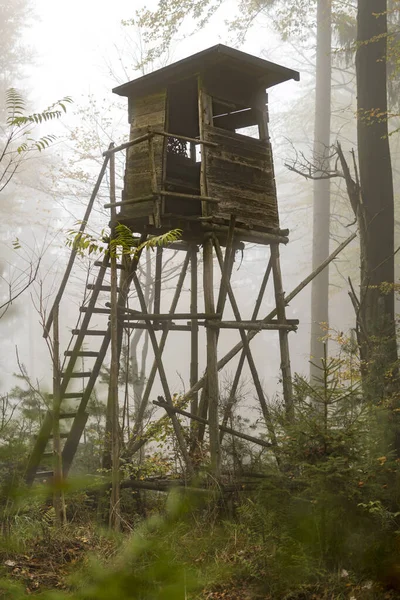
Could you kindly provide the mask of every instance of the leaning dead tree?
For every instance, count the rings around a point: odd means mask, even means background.
[[[375,222],[381,212],[377,201],[375,208],[366,205],[360,180],[358,162],[354,149],[349,153],[350,164],[339,141],[331,150],[330,158],[333,165],[331,169],[321,172],[321,167],[308,160],[303,154],[297,156],[294,162],[285,164],[288,169],[299,174],[308,179],[321,179],[342,178],[345,183],[350,206],[354,215],[354,222],[358,228],[360,244],[360,288],[358,292],[349,277],[349,295],[355,312],[357,344],[359,349],[361,370],[366,395],[376,400],[387,394],[393,387],[393,379],[384,375],[397,370],[396,360],[391,347],[396,339],[393,329],[394,321],[385,313],[384,305],[380,298],[381,294],[393,296],[393,284],[394,275],[390,266],[398,250],[392,252],[386,259],[378,260],[373,248],[380,244],[385,230],[378,237]]]

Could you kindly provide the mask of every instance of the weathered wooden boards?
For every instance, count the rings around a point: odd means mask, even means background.
[[[151,195],[156,184],[157,189],[161,189],[162,174],[163,170],[165,138],[161,136],[153,136],[151,143],[147,140],[127,149],[126,168],[124,182],[123,200],[139,199]],[[149,127],[163,131],[166,127],[166,113],[167,93],[165,89],[155,94],[144,97],[129,99],[130,140],[135,139],[147,133]],[[123,213],[125,217],[134,219],[149,216],[151,224],[155,221],[156,203],[153,198],[144,202],[135,203],[124,206]]]
[[[267,98],[261,84],[254,82],[239,92],[228,77],[231,87],[221,86],[221,77],[209,73],[206,77],[194,73],[193,82],[198,84],[197,100],[194,94],[187,96],[185,86],[181,91],[188,103],[198,103],[198,110],[190,113],[195,121],[187,123],[188,133],[182,130],[174,108],[176,102],[182,102],[177,85],[146,96],[129,98],[130,139],[134,140],[152,131],[155,135],[127,149],[127,161],[121,214],[125,222],[140,230],[143,225],[153,225],[168,228],[180,225],[179,217],[199,218],[199,228],[201,218],[212,216],[229,221],[231,215],[235,216],[239,226],[259,232],[265,228],[278,230],[279,222],[272,154],[268,133],[267,112],[265,105]],[[196,151],[181,156],[171,152],[166,140],[174,136],[193,144],[201,144],[201,164],[196,157]],[[257,125],[260,135],[258,139],[239,133],[240,127]],[[168,124],[172,114],[177,130],[171,132]],[[194,202],[200,195],[209,197],[214,203],[206,199],[201,202]],[[199,135],[195,138],[185,135],[197,130]],[[170,221],[174,214],[176,223]]]
[[[217,143],[219,147],[206,147],[206,173],[208,194],[220,200],[218,206],[212,209],[212,214],[229,219],[231,214],[236,215],[237,221],[257,228],[264,227],[279,227],[277,200],[275,192],[271,153],[269,142],[255,139],[219,128],[204,125],[204,136],[206,140]]]

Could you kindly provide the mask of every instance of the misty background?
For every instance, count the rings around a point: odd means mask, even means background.
[[[141,4],[118,0],[112,3],[72,0],[65,6],[46,0],[37,0],[31,3],[18,43],[28,54],[21,62],[18,78],[10,83],[24,94],[30,111],[41,110],[62,97],[71,96],[74,102],[60,122],[47,124],[45,128],[58,136],[52,147],[28,160],[1,198],[1,295],[6,297],[9,286],[20,287],[29,264],[40,257],[40,266],[35,283],[15,301],[0,321],[2,350],[0,387],[3,394],[15,385],[19,369],[16,351],[29,376],[44,390],[51,389],[51,361],[42,333],[43,316],[49,311],[63,273],[69,253],[66,243],[68,233],[82,217],[102,161],[101,154],[112,140],[118,145],[127,140],[129,133],[126,103],[111,93],[113,87],[142,75],[144,71],[140,64],[146,51],[146,43],[137,27],[127,23]],[[312,182],[287,169],[298,153],[313,154],[315,38],[282,40],[267,17],[260,18],[242,44],[225,22],[237,9],[236,2],[225,2],[207,26],[193,35],[174,39],[168,54],[143,68],[148,72],[219,43],[223,43],[299,71],[300,82],[290,81],[269,90],[270,130],[274,155],[281,226],[290,230],[289,245],[280,248],[284,287],[287,294],[311,272],[312,214]],[[353,326],[354,312],[347,294],[347,277],[350,272],[354,282],[358,283],[358,259],[357,242],[353,242],[330,267],[330,328],[346,332]],[[334,70],[332,144],[339,133],[345,151],[355,147],[355,77],[352,66]],[[247,244],[243,255],[237,254],[232,280],[243,318],[250,318],[266,264],[267,248]],[[300,319],[298,332],[290,336],[292,371],[307,374],[310,349],[310,289],[309,285],[289,306],[286,317]],[[91,282],[88,259],[79,259],[76,264],[61,307],[62,350],[66,349],[71,329],[75,327],[87,280]],[[280,392],[278,332],[261,332],[254,341],[254,354],[263,384],[269,398]],[[185,333],[170,334],[164,357],[172,392],[182,392],[185,385],[188,390],[189,338]],[[331,249],[351,234],[352,215],[342,179],[332,179]],[[91,231],[98,233],[108,225],[109,216],[102,206],[108,200],[106,185],[97,199]],[[239,332],[222,332],[219,345],[220,356],[239,340]],[[399,186],[397,135],[392,147],[396,192]],[[264,317],[274,305],[272,286],[265,299],[259,316]],[[188,278],[183,301],[178,310],[189,309]],[[235,364],[234,360],[221,375],[221,382],[228,380]],[[179,264],[184,258],[167,253],[163,256],[171,256],[172,264]],[[170,293],[166,293],[162,311],[167,311]],[[22,248],[14,249],[13,242],[17,237]],[[124,167],[117,163],[120,179]],[[186,28],[189,35],[193,28],[189,21]],[[173,291],[173,280],[166,285]],[[336,352],[333,341],[329,351]],[[133,296],[130,306],[135,308]]]

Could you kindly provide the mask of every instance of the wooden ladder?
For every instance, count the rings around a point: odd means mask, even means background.
[[[108,286],[103,285],[104,277],[109,266],[109,258],[107,254],[102,261],[94,264],[99,268],[95,284],[88,284],[87,288],[91,291],[88,304],[80,309],[83,314],[83,318],[79,329],[72,330],[73,338],[72,349],[64,352],[67,359],[61,382],[61,396],[60,419],[69,421],[71,425],[67,433],[63,432],[61,436],[65,441],[62,452],[62,459],[64,475],[68,473],[88,418],[86,410],[90,397],[99,374],[110,343],[110,328],[108,322],[104,330],[90,329],[92,314],[110,314],[110,309],[101,309],[96,306],[100,292],[109,290]],[[31,484],[37,476],[44,478],[52,476],[52,471],[40,469],[45,461],[53,458],[53,450],[47,450],[47,446],[52,439],[53,423],[52,410],[47,411],[29,459],[26,472],[26,483]],[[78,361],[82,357],[95,360],[90,370],[86,371],[74,370]],[[98,350],[84,350],[85,342],[93,336],[100,339]],[[80,392],[68,391],[70,383],[80,378],[84,383]],[[77,399],[80,403],[75,411],[65,408],[65,400]]]
[[[83,315],[79,328],[72,330],[72,349],[65,352],[65,367],[61,375],[61,391],[60,420],[66,421],[69,426],[68,431],[63,431],[60,436],[65,441],[62,450],[63,474],[67,475],[76,452],[88,418],[87,407],[110,343],[110,325],[108,321],[103,330],[90,329],[92,314],[110,315],[110,309],[97,306],[100,292],[111,291],[110,286],[104,285],[104,277],[110,265],[109,253],[105,253],[103,260],[94,263],[98,270],[95,284],[86,284],[90,294],[88,304],[79,308]],[[49,408],[42,423],[26,467],[25,478],[27,484],[31,485],[36,477],[47,479],[53,476],[53,471],[49,469],[49,461],[53,468],[54,450],[47,447],[53,439],[53,412]],[[108,165],[110,162],[110,172],[116,170],[112,155],[117,151],[125,149],[130,143],[116,148],[112,143],[104,154],[104,161],[95,184],[79,229],[79,234],[84,232]],[[53,323],[54,312],[59,305],[66,288],[78,250],[73,246],[66,270],[44,329],[44,337],[48,337]],[[124,308],[129,290],[130,276],[123,265],[119,265],[120,272],[117,307],[121,312]],[[74,370],[80,357],[95,360],[90,370]],[[99,339],[98,350],[85,350],[85,343],[93,336]],[[77,380],[82,380],[81,392],[75,392],[69,389],[70,383]],[[139,255],[126,266],[127,271],[135,271],[139,260]],[[76,409],[72,410],[66,406],[66,400],[76,400],[78,405]],[[119,334],[122,341],[122,327],[123,319],[119,319]]]

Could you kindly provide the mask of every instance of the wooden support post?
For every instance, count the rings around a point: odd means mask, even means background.
[[[266,95],[264,91],[256,98],[256,110],[260,140],[264,142],[269,142],[270,138],[269,139],[268,123],[269,119],[268,114],[268,108],[266,102],[268,99],[268,95]]]
[[[153,136],[150,136],[148,140],[148,147],[150,164],[151,174],[151,182],[152,192],[154,196],[155,200],[154,223],[158,229],[161,225],[161,202],[159,194],[156,169],[154,147],[154,141]]]
[[[197,245],[192,245],[190,249],[191,288],[190,305],[190,311],[192,315],[198,314],[198,284],[197,261]],[[192,387],[198,378],[198,320],[193,318],[191,321],[191,351],[190,374],[190,386]],[[191,413],[197,415],[198,409],[198,395],[195,393],[191,399]],[[193,443],[194,429],[191,426],[191,437]]]
[[[313,271],[299,284],[284,298],[285,306],[287,305],[331,262],[354,240],[357,234],[355,232],[334,250],[331,254],[318,268]],[[244,347],[243,341],[240,341],[218,361],[217,367],[219,371],[226,366]],[[193,394],[204,388],[206,384],[206,374],[198,380],[198,381],[184,396],[182,400],[189,400]],[[138,450],[141,446],[147,442],[148,438],[145,437],[140,440],[133,441],[129,448],[132,453]],[[262,320],[267,323],[277,315],[276,307]],[[258,331],[250,331],[246,337],[248,343],[257,335]]]
[[[236,218],[231,215],[230,223],[226,245],[224,264],[223,273],[221,279],[220,287],[217,304],[217,312],[220,318],[222,318],[226,302],[227,290],[226,281],[230,280],[235,257],[235,253],[233,248]],[[199,415],[203,418],[203,422],[207,418],[208,408],[208,394],[206,394],[206,388],[204,387],[201,394],[199,410]],[[203,423],[198,428],[198,443],[202,443],[206,429]],[[217,331],[217,341],[219,336],[219,331]]]
[[[140,251],[135,253],[134,257],[130,259],[126,256],[123,257],[124,267],[121,271],[120,279],[119,292],[117,296],[117,333],[118,364],[122,349],[123,329],[123,314],[127,311],[126,306],[127,297],[132,279],[132,275],[137,269],[143,248]],[[111,455],[111,449],[112,423],[111,419],[112,407],[112,397],[109,393],[107,408],[105,439],[103,455],[103,469],[111,469],[112,458]],[[148,234],[142,233],[139,244],[141,246],[146,240]],[[107,310],[111,314],[111,303],[105,303],[110,307],[107,309],[93,309],[93,312]]]
[[[226,301],[227,293],[227,282],[230,281],[234,260],[235,254],[233,249],[234,235],[235,231],[236,217],[231,215],[226,245],[224,261],[219,294],[216,313],[221,314],[221,320],[223,317],[223,313]]]
[[[233,406],[236,400],[236,396],[245,359],[245,352],[242,351],[232,384],[228,401],[225,408],[222,422],[222,426],[226,426]],[[253,321],[257,319],[258,315],[272,268],[272,262],[270,258],[264,275],[256,301],[251,320]],[[224,430],[221,430],[220,437],[220,441],[222,442],[224,434]]]
[[[153,326],[149,321],[148,328],[149,337],[153,348],[154,355],[166,401],[170,407],[173,407],[172,398],[170,393],[168,384],[162,360],[162,353],[159,347]],[[175,413],[171,413],[171,418],[175,433],[181,453],[185,462],[189,477],[193,476],[193,468],[190,456],[187,447],[183,432]],[[133,278],[134,284],[142,311],[146,313],[147,309],[144,297],[139,280],[135,272]]]
[[[219,392],[217,359],[217,341],[218,335],[217,330],[208,327],[206,333],[207,347],[206,351],[207,357],[207,390],[209,419],[209,427],[211,466],[213,473],[217,479],[220,475],[221,459],[219,437],[219,416],[218,412],[219,404]],[[213,242],[211,237],[206,237],[203,246],[203,279],[205,312],[215,314],[213,283]]]
[[[202,83],[199,78],[198,100],[199,98],[199,128],[200,138],[204,141],[204,125],[213,125],[212,99],[202,88]],[[201,159],[200,182],[200,190],[202,196],[208,196],[207,189],[206,164],[207,150],[206,145],[202,145],[201,150]],[[206,201],[202,201],[202,216],[208,216],[212,213],[209,209],[209,205]]]
[[[64,496],[62,488],[63,482],[63,474],[61,449],[60,426],[61,388],[61,374],[59,350],[59,305],[55,304],[53,311],[53,409],[52,413],[53,419],[53,441],[54,463],[54,472],[53,483],[54,489],[53,500],[57,525],[61,525],[66,522],[66,514]]]
[[[219,429],[234,436],[251,442],[266,448],[271,448],[271,443],[261,439],[237,431],[230,428],[219,425]],[[198,416],[176,407],[170,408],[165,401],[160,401],[160,397],[157,401],[153,401],[153,404],[162,407],[167,411],[171,412],[172,411],[176,413],[187,417],[192,420],[199,422],[205,425],[209,425],[209,421]]]
[[[279,329],[279,338],[281,358],[281,365],[283,388],[283,394],[287,416],[290,422],[294,420],[293,393],[291,371],[289,347],[288,335],[288,331]],[[276,306],[278,321],[283,324],[286,324],[285,302],[280,264],[279,244],[271,244],[271,252],[272,266],[275,294]]]
[[[249,342],[246,334],[244,330],[240,329],[239,331],[243,345],[243,348],[246,355],[262,411],[271,440],[271,443],[275,448],[277,444],[275,432],[270,413],[264,394],[253,357],[250,348]],[[234,314],[236,320],[241,322],[241,315],[230,283],[228,280],[226,284],[229,298]],[[223,273],[223,261],[221,249],[218,240],[214,239],[214,244],[222,275]]]
[[[163,247],[158,246],[156,250],[155,280],[154,303],[154,314],[161,314],[161,294],[162,272],[162,267]],[[155,321],[153,325],[158,325]]]
[[[141,425],[152,389],[157,371],[157,361],[154,361],[150,372],[147,381],[140,405],[137,411],[136,420],[133,430],[131,440],[135,440],[139,434]],[[190,257],[189,252],[187,252],[177,284],[172,302],[171,301],[170,314],[174,313],[179,300],[186,274]],[[169,331],[169,322],[162,334],[159,346],[160,353],[163,352]],[[132,441],[128,446],[132,447]]]
[[[120,501],[119,472],[120,455],[119,424],[118,382],[119,368],[118,327],[118,294],[117,290],[118,282],[117,259],[116,253],[110,249],[111,283],[111,292],[110,296],[111,310],[110,320],[111,342],[111,356],[109,390],[111,426],[111,445],[112,467],[112,486],[110,502],[109,525],[115,530],[119,530],[120,524],[119,501]],[[111,154],[110,159],[110,202],[115,204],[115,154]],[[111,239],[115,236],[116,216],[116,210],[113,205],[110,210],[111,216]]]

